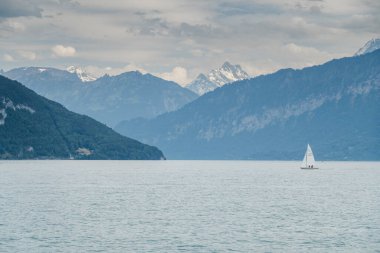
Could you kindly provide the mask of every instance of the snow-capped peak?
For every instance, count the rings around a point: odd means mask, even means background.
[[[222,66],[221,68],[214,70],[211,71],[208,75],[209,80],[215,83],[220,87],[227,83],[249,78],[249,75],[242,69],[240,65],[233,65],[228,62],[225,62]]]
[[[378,49],[380,49],[380,38],[374,38],[370,40],[367,43],[355,53],[355,56],[361,55],[372,52]]]
[[[82,82],[86,82],[95,81],[97,78],[87,73],[82,69],[80,67],[70,66],[66,69],[66,70],[71,73],[75,73]]]
[[[186,87],[196,93],[202,95],[207,92],[211,91],[218,87],[220,87],[228,83],[249,78],[249,75],[242,69],[240,65],[233,65],[227,61],[218,69],[211,70],[207,76],[203,74],[198,75],[196,79],[188,85]]]

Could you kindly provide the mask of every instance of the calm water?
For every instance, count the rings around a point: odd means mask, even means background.
[[[0,161],[0,252],[240,252],[380,252],[380,163],[349,163],[327,162],[320,164],[321,170],[306,171],[298,169],[300,162],[158,161],[154,162],[116,161]]]

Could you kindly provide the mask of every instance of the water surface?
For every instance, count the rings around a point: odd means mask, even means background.
[[[0,161],[0,252],[241,252],[380,252],[380,163],[334,162],[319,163],[321,170],[299,170],[300,162],[190,161]]]

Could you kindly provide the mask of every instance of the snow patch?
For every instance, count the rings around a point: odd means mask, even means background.
[[[4,107],[0,109],[0,125],[4,125],[5,124],[5,120],[8,115],[7,112],[9,109],[14,111],[19,110],[23,110],[27,111],[32,114],[34,114],[36,111],[32,108],[26,105],[22,104],[14,104],[13,101],[8,98],[3,97],[1,98],[0,107]]]
[[[5,109],[0,109],[0,125],[4,125],[5,123],[5,118],[7,117],[7,113],[6,113]]]
[[[15,108],[21,110],[25,110],[31,113],[32,114],[36,113],[35,112],[35,110],[30,107],[26,105],[20,104],[19,104],[15,106]]]
[[[361,95],[365,95],[369,93],[374,89],[380,89],[380,81],[376,81],[380,79],[375,79],[365,82],[362,83],[358,85],[348,87],[347,93],[356,96]]]
[[[92,151],[91,150],[87,148],[81,147],[82,148],[78,148],[76,151],[79,155],[88,156],[92,154]]]
[[[355,56],[357,56],[372,52],[378,49],[380,49],[380,38],[374,38],[369,41],[361,48],[355,53]]]
[[[215,89],[219,87],[214,83],[209,80],[205,75],[201,74],[196,78],[196,79],[187,86],[185,87],[196,93],[199,95],[202,95]]]
[[[83,82],[88,82],[95,81],[97,78],[89,74],[82,69],[83,68],[73,66],[69,66],[66,70],[70,73],[73,73],[77,75],[79,79]]]

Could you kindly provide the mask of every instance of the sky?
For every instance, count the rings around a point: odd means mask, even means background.
[[[97,77],[107,73],[113,75],[127,71],[138,70],[144,73],[148,72],[166,79],[175,81],[182,85],[186,85],[200,73],[207,73],[212,69],[218,68],[226,61],[240,65],[252,76],[269,73],[282,68],[300,68],[322,63],[335,58],[339,58],[352,55],[370,39],[380,37],[380,0],[374,0],[196,0],[190,1],[178,0],[0,0],[0,69],[8,70],[12,68],[28,66],[53,67],[63,69],[71,65],[80,66]]]

